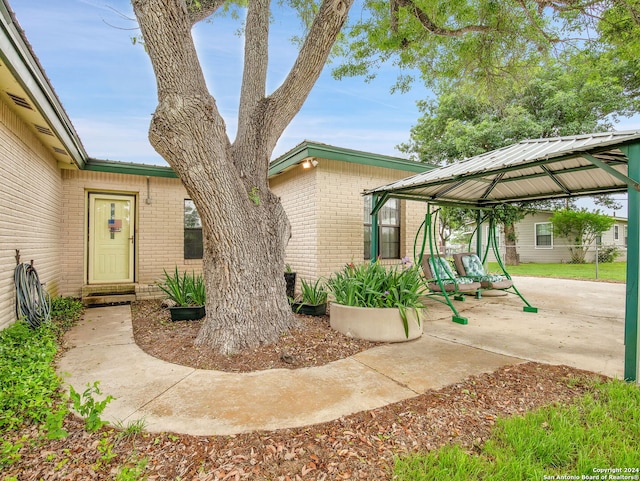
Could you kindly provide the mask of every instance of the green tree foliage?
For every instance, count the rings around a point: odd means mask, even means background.
[[[616,2],[603,12],[602,19],[598,25],[598,31],[602,40],[607,43],[610,47],[605,54],[613,64],[618,66],[620,75],[624,80],[630,91],[634,91],[637,99],[640,86],[640,57],[638,53],[640,49],[640,0],[625,0]]]
[[[613,41],[621,31],[637,39],[638,0],[614,0],[610,2],[583,0],[561,0],[553,2],[538,0],[527,2],[516,0],[439,1],[435,0],[364,0],[361,14],[346,33],[349,47],[344,63],[333,72],[337,77],[363,75],[370,78],[375,76],[377,67],[384,62],[394,63],[402,71],[417,69],[421,72],[423,81],[432,86],[444,79],[471,81],[498,91],[514,82],[528,77],[530,68],[538,65],[549,53],[558,54],[572,49],[591,51],[601,46],[603,41]],[[401,74],[396,88],[405,88],[414,80],[411,76]],[[626,58],[636,57],[630,51]],[[603,18],[610,22],[603,26]]]
[[[618,116],[632,115],[638,108],[638,98],[618,74],[619,67],[602,55],[584,53],[573,56],[565,63],[554,61],[531,70],[531,77],[523,84],[513,84],[492,95],[479,95],[473,82],[455,86],[450,83],[440,85],[438,98],[420,102],[419,107],[423,114],[411,131],[409,142],[398,147],[421,161],[437,164],[443,164],[467,158],[529,138],[537,138],[579,134],[610,130]]]
[[[458,208],[444,206],[440,208],[439,214],[438,233],[441,245],[443,250],[445,249],[449,240],[456,231],[462,228],[465,224],[473,219],[471,212],[469,210]]]
[[[595,212],[590,212],[585,209],[577,210],[562,209],[555,212],[550,220],[553,224],[554,234],[558,236],[566,239],[570,246],[571,262],[579,264],[585,263],[585,256],[589,246],[595,241],[596,237],[600,235],[611,228],[614,222],[614,218]]]
[[[442,83],[438,89],[442,92],[437,99],[420,102],[420,108],[424,114],[412,129],[410,141],[398,147],[418,160],[435,164],[446,164],[509,145],[524,139],[580,134],[611,129],[617,116],[631,114],[638,108],[638,100],[624,78],[618,75],[619,67],[611,62],[609,58],[596,52],[575,54],[564,62],[550,60],[544,65],[531,69],[531,77],[522,84],[514,83],[498,92],[479,94],[475,81],[463,84]],[[505,235],[506,261],[507,265],[518,265],[516,245],[515,224],[527,214],[543,208],[558,208],[557,202],[505,206],[495,212],[497,223],[503,225]],[[611,198],[599,198],[600,205],[610,206]]]

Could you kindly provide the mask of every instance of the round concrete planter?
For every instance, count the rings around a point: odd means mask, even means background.
[[[421,336],[423,331],[422,313],[418,310],[420,317],[419,321],[413,308],[406,311],[409,329],[409,336],[405,334],[403,322],[398,309],[394,308],[369,308],[355,307],[332,303],[330,310],[330,324],[332,328],[348,336],[376,342],[402,342],[415,339]]]

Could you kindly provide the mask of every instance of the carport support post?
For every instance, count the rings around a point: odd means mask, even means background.
[[[628,235],[627,258],[626,289],[625,332],[625,355],[624,378],[628,381],[637,381],[640,367],[638,355],[638,349],[640,333],[639,327],[640,323],[640,314],[638,310],[638,300],[640,293],[639,279],[640,263],[640,192],[630,185],[628,191]],[[622,148],[628,159],[628,177],[637,182],[640,181],[640,142]]]
[[[477,229],[476,234],[476,253],[480,259],[483,259],[483,255],[484,249],[483,251],[482,224],[482,211],[478,209],[476,216]]]
[[[377,207],[379,200],[379,194],[372,194],[372,201],[371,205],[373,210],[373,214],[371,214],[371,231],[370,254],[370,262],[376,262],[379,250],[378,251],[379,239],[378,218],[378,214],[379,210]]]

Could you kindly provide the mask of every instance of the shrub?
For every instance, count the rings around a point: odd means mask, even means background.
[[[25,423],[43,423],[54,406],[61,380],[56,374],[52,364],[57,350],[56,335],[49,325],[42,325],[36,329],[31,329],[25,321],[19,321],[0,332],[0,412],[0,432],[12,430]]]
[[[606,247],[603,247],[598,250],[598,263],[611,263],[615,261],[621,254],[619,250],[616,246],[610,246]]]
[[[206,300],[205,282],[202,275],[189,274],[186,272],[180,275],[176,266],[174,273],[170,275],[164,270],[165,279],[163,284],[159,284],[160,289],[172,300],[179,306],[195,306],[204,305]]]
[[[319,305],[327,302],[328,293],[319,278],[315,283],[308,282],[302,278],[301,283],[301,294],[296,302],[312,305]]]
[[[407,334],[408,332],[407,309],[417,309],[424,308],[424,297],[426,290],[422,278],[420,269],[416,266],[397,266],[386,268],[376,261],[359,265],[347,264],[342,271],[334,274],[327,282],[327,286],[334,296],[336,303],[348,306],[375,308],[398,308]]]

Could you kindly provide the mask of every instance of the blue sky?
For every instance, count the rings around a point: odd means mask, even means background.
[[[140,32],[135,29],[135,22],[122,17],[113,10],[134,18],[129,0],[69,0],[53,2],[49,0],[9,0],[17,17],[91,157],[141,163],[165,164],[146,141],[150,117],[156,106],[155,81],[149,60],[141,46],[133,46],[131,38]],[[392,67],[385,68],[378,79],[369,84],[360,78],[338,81],[331,78],[329,65],[323,73],[304,106],[279,141],[273,156],[279,156],[305,139],[364,151],[401,156],[394,146],[408,140],[410,128],[419,116],[416,101],[424,98],[430,93],[417,83],[409,94],[389,94],[396,73]],[[239,25],[229,19],[216,19],[212,22],[199,24],[194,32],[207,82],[225,119],[230,138],[235,137],[241,69],[242,41],[235,33]],[[268,89],[273,90],[284,78],[296,54],[295,48],[288,40],[298,24],[293,14],[276,17],[271,27],[270,62]]]
[[[149,59],[140,45],[134,46],[130,39],[138,34],[129,0],[9,0],[16,15],[91,157],[129,162],[167,165],[149,144],[146,136],[149,122],[156,105],[155,81]],[[431,93],[417,82],[408,94],[389,94],[397,72],[390,64],[381,70],[377,79],[367,84],[360,78],[337,81],[330,76],[330,64],[324,71],[302,109],[284,133],[274,152],[275,158],[306,139],[374,153],[402,156],[395,147],[409,138],[409,131],[419,116],[416,101],[427,97]],[[231,140],[235,137],[241,72],[242,40],[237,34],[238,22],[217,18],[210,22],[198,24],[194,32],[207,82],[225,119]],[[289,40],[299,24],[291,12],[279,11],[271,25],[270,58],[268,88],[270,92],[283,80],[295,58],[296,50]],[[617,123],[617,130],[640,129],[640,117]]]

